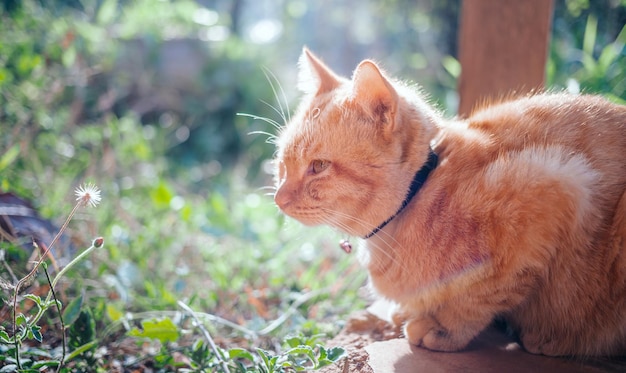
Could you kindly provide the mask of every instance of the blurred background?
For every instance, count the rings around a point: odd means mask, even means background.
[[[187,298],[192,306],[257,330],[286,310],[300,295],[318,291],[314,301],[301,304],[283,326],[282,334],[295,330],[336,332],[344,315],[368,301],[356,293],[366,280],[354,257],[347,257],[336,247],[340,236],[327,229],[303,229],[279,215],[264,187],[271,184],[271,160],[274,149],[265,133],[277,132],[270,123],[237,113],[254,115],[282,123],[297,102],[296,64],[303,46],[308,46],[337,72],[348,76],[361,59],[378,60],[391,75],[421,85],[434,103],[452,117],[458,105],[457,80],[461,69],[457,59],[457,35],[461,0],[132,0],[3,0],[0,6],[0,192],[9,192],[29,201],[42,217],[60,225],[73,205],[73,189],[85,180],[97,184],[103,192],[102,203],[95,209],[82,209],[70,227],[71,242],[79,249],[97,235],[105,236],[105,246],[66,282],[68,295],[83,292],[99,326],[119,319],[124,312],[172,309],[177,299]],[[617,102],[626,103],[626,0],[555,0],[547,75],[547,88],[600,93]],[[22,247],[29,238],[2,238],[0,249],[6,253],[3,262],[20,273],[29,254]],[[73,255],[60,246],[56,256]],[[9,278],[4,266],[0,275]]]
[[[359,61],[366,58],[376,59],[394,76],[420,84],[436,104],[452,115],[457,107],[456,82],[460,69],[456,59],[458,22],[461,2],[452,0],[318,1],[290,0],[208,0],[186,1],[138,0],[76,0],[54,1],[4,0],[2,8],[0,63],[1,117],[4,150],[16,137],[6,135],[35,128],[44,131],[60,127],[98,127],[106,139],[105,128],[115,126],[116,121],[138,121],[152,149],[158,140],[172,162],[167,171],[202,189],[226,170],[241,164],[247,179],[258,185],[267,184],[262,161],[271,158],[273,149],[262,136],[248,135],[255,131],[274,131],[268,124],[235,115],[241,112],[283,121],[274,109],[281,105],[286,112],[299,97],[295,90],[296,62],[303,46],[307,45],[337,71],[348,76]],[[605,93],[616,99],[624,99],[626,88],[622,29],[626,21],[625,0],[560,0],[555,3],[551,49],[547,72],[547,86]],[[66,140],[57,142],[55,152],[73,158],[80,145]],[[127,177],[124,186],[134,183]]]

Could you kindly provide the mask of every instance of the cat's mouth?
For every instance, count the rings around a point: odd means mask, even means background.
[[[347,232],[351,230],[346,224],[341,222],[335,212],[323,207],[301,207],[289,206],[286,208],[281,210],[284,214],[296,220],[302,224],[308,226],[317,226],[324,225],[336,228],[344,232]]]
[[[294,219],[307,226],[315,226],[320,225],[325,223],[325,218],[321,217],[319,213],[312,209],[308,209],[298,208],[290,206],[283,208],[279,205],[279,209],[286,215]]]
[[[303,205],[302,201],[294,196],[294,193],[283,189],[280,186],[274,196],[274,201],[281,212],[290,217],[297,220],[301,223],[308,226],[314,226],[323,224],[326,222],[320,208]]]

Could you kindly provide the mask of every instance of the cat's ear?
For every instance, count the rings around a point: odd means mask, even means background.
[[[366,60],[359,64],[353,75],[353,100],[364,108],[375,120],[378,120],[392,128],[398,104],[398,97],[394,88],[374,62]]]
[[[304,93],[313,94],[318,94],[328,92],[340,85],[340,78],[333,72],[319,59],[315,55],[306,48],[304,48],[299,60],[298,88]]]

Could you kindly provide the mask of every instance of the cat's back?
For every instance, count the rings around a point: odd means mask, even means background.
[[[472,114],[468,119],[470,128],[483,132],[504,145],[516,147],[531,143],[538,145],[551,145],[557,143],[584,148],[594,142],[626,139],[626,106],[615,104],[599,96],[591,95],[574,95],[563,93],[556,94],[540,94],[494,104],[486,105]],[[619,144],[624,145],[624,140]]]
[[[626,106],[618,105],[598,96],[559,94],[541,94],[492,105],[478,111],[468,118],[461,129],[448,130],[434,149],[440,156],[439,186],[444,184],[457,210],[472,211],[474,215],[496,217],[486,225],[499,229],[502,221],[526,220],[530,226],[535,222],[540,225],[528,232],[540,232],[543,227],[550,227],[565,233],[554,233],[554,245],[581,246],[583,241],[592,246],[614,246],[609,242],[617,236],[626,237],[626,220],[612,221],[612,216],[626,216]],[[618,277],[626,280],[626,255]],[[493,237],[508,237],[513,235],[500,231]],[[492,247],[499,247],[502,243],[496,242]]]
[[[602,97],[593,95],[575,95],[563,93],[535,95],[486,106],[472,114],[468,119],[468,129],[480,132],[487,145],[482,149],[485,153],[494,155],[510,152],[518,152],[533,148],[538,149],[557,148],[566,153],[583,155],[596,169],[611,169],[615,172],[626,174],[626,106],[613,103]]]

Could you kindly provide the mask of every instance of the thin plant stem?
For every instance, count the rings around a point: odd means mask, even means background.
[[[220,363],[225,373],[230,373],[229,369],[226,363],[223,359],[217,347],[208,331],[196,316],[193,310],[187,305],[183,302],[179,300],[177,303],[180,307],[192,317],[196,324],[202,332],[210,347],[213,351]]]
[[[55,289],[54,288],[59,280],[68,270],[87,256],[93,251],[96,247],[92,241],[92,245],[81,253],[63,268],[59,272],[55,277],[51,284],[51,289]],[[52,294],[50,292],[45,301],[49,301]]]
[[[62,311],[60,307],[60,303],[57,298],[56,294],[54,290],[54,286],[50,279],[49,273],[48,273],[46,265],[43,265],[44,270],[49,286],[50,284],[50,292],[52,295],[56,306],[59,313],[59,317],[61,325],[62,335],[62,355],[56,370],[57,373],[61,371],[60,370],[64,361],[66,353],[66,342],[65,325],[63,320]]]
[[[272,332],[282,324],[289,319],[290,316],[297,311],[298,307],[310,300],[329,291],[328,287],[322,289],[316,290],[300,295],[282,315],[273,321],[267,326],[261,330],[257,332],[259,336],[260,335],[266,335]]]
[[[15,356],[17,368],[22,370],[19,353],[19,340],[17,337],[17,300],[20,289],[29,279],[33,277],[41,264],[45,259],[52,248],[56,243],[66,229],[77,210],[83,203],[82,201],[78,201],[70,213],[60,229],[39,259],[35,263],[32,269],[28,274],[18,281],[15,287],[13,297],[13,331],[15,350]]]

